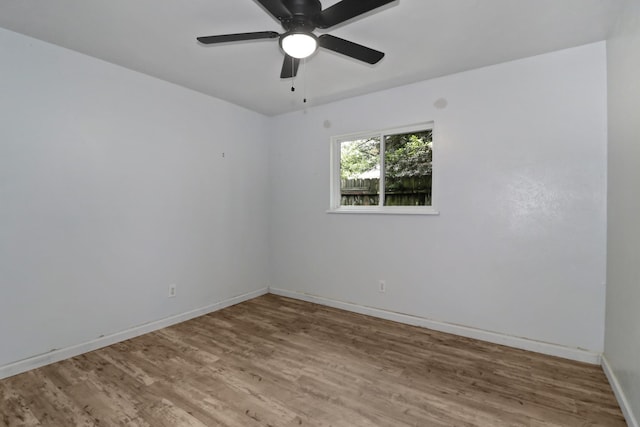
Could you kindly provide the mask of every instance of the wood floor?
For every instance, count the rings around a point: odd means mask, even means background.
[[[212,314],[68,360],[0,381],[0,426],[242,426],[570,426],[625,426],[623,417],[603,373],[599,367],[504,347],[271,295],[267,295]]]

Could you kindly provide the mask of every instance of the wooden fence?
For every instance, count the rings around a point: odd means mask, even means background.
[[[431,205],[431,175],[397,178],[387,178],[385,192],[385,206],[418,206]],[[374,178],[372,179],[341,179],[341,205],[346,206],[377,206],[379,203],[379,179]]]

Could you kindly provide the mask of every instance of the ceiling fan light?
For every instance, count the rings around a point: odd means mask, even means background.
[[[281,39],[280,44],[285,53],[294,58],[301,59],[305,58],[313,54],[316,50],[318,45],[316,37],[311,33],[287,33]]]

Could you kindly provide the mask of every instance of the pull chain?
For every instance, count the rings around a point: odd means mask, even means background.
[[[307,58],[303,59],[303,103],[305,103],[307,102],[306,93],[306,59]]]
[[[303,83],[302,81],[303,87],[303,103],[307,104],[306,89],[306,58],[302,59],[302,63]],[[294,74],[295,70],[295,60],[292,60],[291,63],[292,71],[291,69],[292,81],[291,92],[295,92],[296,88],[295,87],[295,83],[296,75]]]

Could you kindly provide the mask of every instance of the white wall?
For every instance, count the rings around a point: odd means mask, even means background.
[[[270,150],[271,198],[270,262],[272,287],[403,313],[599,353],[603,348],[605,278],[606,164],[606,73],[605,42],[601,42],[397,88],[277,117],[270,123],[274,147]],[[329,203],[329,139],[333,135],[412,124],[435,120],[434,155],[434,195],[440,216],[350,215],[326,214]],[[387,293],[377,292],[378,279],[387,280]],[[439,109],[433,105],[442,97],[449,106]],[[326,119],[333,124],[329,130],[322,125]]]
[[[628,416],[635,417],[635,426],[640,420],[640,223],[638,217],[640,210],[640,14],[640,2],[636,0],[626,0],[624,9],[607,44],[608,76],[609,145],[608,154],[608,231],[607,254],[607,293],[605,355],[627,401]]]
[[[207,305],[266,286],[267,263],[267,169],[266,118],[256,113],[83,55],[0,29],[0,266],[0,367],[18,360],[73,345]],[[176,299],[166,298],[170,282],[178,284]]]
[[[604,42],[437,79],[269,119],[230,104],[8,31],[0,30],[0,245],[0,366],[198,308],[266,286],[268,277],[271,286],[595,352],[602,351],[604,319],[606,103]],[[435,197],[440,216],[375,216],[327,214],[329,138],[333,135],[402,125],[435,120]],[[169,283],[178,283],[178,298],[166,298]],[[387,293],[377,293],[377,279],[387,280]],[[447,108],[435,108],[436,99],[447,100]]]

